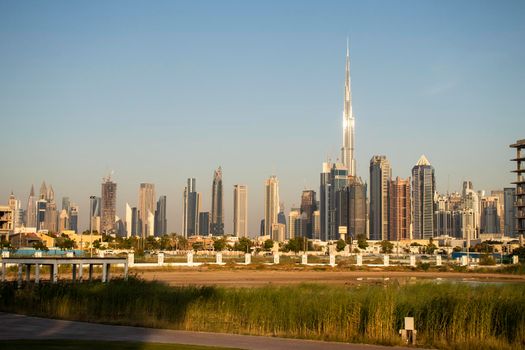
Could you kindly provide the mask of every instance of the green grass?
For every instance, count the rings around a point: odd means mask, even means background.
[[[98,348],[106,350],[221,350],[232,349],[230,348],[225,348],[177,344],[148,343],[116,341],[92,341],[70,340],[3,340],[0,344],[0,350],[65,350],[90,350]]]
[[[0,310],[25,314],[64,319],[150,327],[314,339],[334,341],[401,345],[398,330],[403,328],[404,316],[413,316],[418,330],[418,345],[446,349],[513,349],[525,347],[525,285],[482,285],[418,283],[411,285],[391,284],[387,285],[343,286],[313,284],[294,286],[247,288],[198,287],[194,286],[173,287],[157,282],[152,283],[130,277],[130,281],[114,280],[108,284],[93,283],[75,284],[66,283],[34,285],[18,290],[13,282],[0,285]]]

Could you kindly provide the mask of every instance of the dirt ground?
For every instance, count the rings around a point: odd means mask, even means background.
[[[269,270],[182,270],[134,270],[138,276],[147,280],[156,280],[165,282],[171,285],[216,285],[232,287],[248,287],[270,285],[281,285],[305,283],[351,284],[376,283],[382,283],[390,281],[398,281],[402,283],[407,283],[418,280],[433,280],[440,279],[461,282],[481,283],[485,282],[500,283],[525,283],[525,275],[508,275],[492,273],[473,273],[394,271],[319,271],[303,270],[291,271]]]

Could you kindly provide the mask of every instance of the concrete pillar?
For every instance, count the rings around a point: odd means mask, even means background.
[[[512,258],[512,264],[518,264],[519,262],[519,256],[517,255],[513,255]]]
[[[128,265],[129,267],[133,267],[134,265],[134,253],[128,253],[127,256]]]
[[[442,257],[441,255],[437,255],[436,258],[436,266],[442,266]]]
[[[280,256],[279,252],[275,252],[273,255],[273,263],[275,264],[279,264],[280,262]]]
[[[102,281],[104,284],[107,280],[107,263],[103,263],[102,268]]]
[[[42,252],[40,251],[35,251],[34,256],[35,257],[42,257]]]
[[[23,264],[20,264],[19,262],[18,267],[18,277],[17,275],[18,288],[21,288],[22,284],[22,274]]]
[[[362,266],[363,262],[363,256],[360,254],[359,253],[356,257],[356,262],[357,266]]]
[[[124,265],[124,280],[127,280],[128,278],[128,265],[127,261]]]
[[[193,252],[188,252],[187,255],[187,264],[191,266],[192,264],[193,266]]]
[[[82,282],[83,278],[83,265],[81,262],[79,265],[79,281]]]
[[[91,282],[93,277],[93,264],[90,263],[89,266],[88,274],[89,278],[90,283]]]
[[[111,265],[112,264],[108,263],[106,265],[107,272],[106,270],[106,282],[109,282],[111,278],[110,271]]]
[[[40,276],[40,264],[35,264],[35,284],[39,284]]]
[[[53,264],[52,265],[51,271],[52,275],[52,283],[57,283],[58,279],[58,265],[59,264],[55,263]]]
[[[164,253],[160,252],[159,254],[158,252],[158,263],[156,263],[160,266],[163,266],[164,262]]]
[[[218,252],[217,254],[216,252],[216,263],[218,264],[222,264],[222,253]]]
[[[1,274],[2,272],[1,280],[3,283],[6,279],[6,263],[4,262],[2,262],[2,269]]]
[[[30,282],[30,278],[31,264],[26,264],[26,280],[28,284]]]
[[[76,264],[72,264],[72,280],[74,284],[76,281]]]
[[[461,266],[467,266],[468,264],[468,260],[466,255],[462,255],[464,256],[461,256]]]
[[[251,264],[251,254],[247,253],[245,255],[245,263],[246,265]]]
[[[385,254],[384,253],[383,258],[384,266],[389,266],[389,255]]]
[[[335,266],[335,254],[330,254],[329,257],[329,265],[333,267]]]
[[[410,265],[411,267],[415,267],[416,265],[416,256],[414,255],[410,255]]]
[[[303,254],[301,257],[301,264],[303,265],[307,265],[308,261],[308,259],[307,254]]]

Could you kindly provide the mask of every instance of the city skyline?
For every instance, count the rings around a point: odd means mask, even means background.
[[[31,184],[37,186],[43,180],[54,185],[56,202],[67,196],[80,207],[79,229],[88,227],[89,195],[100,196],[100,178],[112,169],[118,187],[116,215],[124,218],[125,203],[135,203],[138,183],[154,183],[159,192],[168,195],[168,232],[178,232],[181,226],[182,194],[186,177],[196,178],[202,184],[207,184],[215,163],[224,168],[224,188],[229,189],[238,182],[250,187],[249,212],[249,234],[255,236],[264,213],[264,179],[273,174],[279,178],[281,198],[287,209],[299,206],[303,189],[319,190],[319,174],[322,162],[329,157],[334,161],[340,156],[340,118],[344,93],[345,39],[350,31],[354,104],[356,113],[356,147],[357,175],[369,184],[367,164],[372,155],[383,154],[391,161],[392,177],[407,178],[420,155],[428,155],[436,172],[436,185],[439,192],[460,191],[463,180],[472,180],[475,190],[502,190],[513,182],[510,143],[520,138],[525,122],[520,116],[525,103],[518,98],[523,95],[523,84],[517,82],[525,72],[518,62],[523,58],[523,48],[508,43],[513,38],[523,37],[523,27],[519,25],[523,11],[510,15],[511,9],[491,8],[485,3],[484,11],[467,16],[466,21],[481,31],[460,34],[456,41],[472,41],[467,47],[478,53],[495,50],[486,55],[470,56],[466,49],[444,44],[446,33],[434,34],[432,47],[395,51],[395,58],[385,54],[393,47],[386,34],[381,35],[355,16],[359,9],[371,10],[366,6],[354,4],[343,6],[352,22],[351,30],[344,24],[326,31],[306,38],[294,33],[282,19],[277,22],[286,35],[277,37],[253,27],[248,31],[259,39],[249,43],[245,58],[245,64],[262,51],[283,46],[283,56],[268,63],[256,60],[261,75],[273,70],[284,77],[272,76],[273,84],[257,75],[253,95],[246,95],[238,87],[251,81],[240,77],[249,67],[241,64],[235,69],[225,60],[244,46],[223,38],[224,49],[212,43],[202,46],[204,38],[169,25],[163,16],[161,37],[167,39],[171,33],[184,48],[183,52],[163,51],[153,43],[149,55],[138,60],[130,59],[126,67],[151,62],[150,74],[136,77],[143,83],[164,82],[158,86],[126,91],[114,104],[90,89],[106,81],[99,74],[116,63],[116,53],[103,46],[110,54],[107,62],[95,59],[95,77],[83,85],[81,77],[90,70],[80,58],[83,46],[91,53],[98,37],[96,32],[86,34],[84,45],[77,45],[62,33],[56,32],[64,23],[50,24],[46,16],[23,30],[19,25],[32,16],[32,10],[21,5],[2,3],[0,30],[14,29],[15,36],[35,40],[42,35],[52,42],[48,51],[42,52],[42,76],[28,66],[30,50],[2,35],[0,41],[15,49],[0,59],[0,71],[7,78],[1,86],[0,115],[10,132],[0,145],[16,158],[14,165],[3,174],[0,195],[6,202],[12,190],[19,201],[26,202]],[[209,95],[215,110],[198,107],[196,82],[208,82],[207,88],[215,87],[220,78],[234,72],[234,88]],[[188,73],[182,69],[182,79],[173,69],[203,55],[219,58],[219,72],[208,81],[202,80],[209,72],[204,59]],[[76,69],[71,81],[60,74],[51,81],[47,74],[58,68],[51,60],[61,51],[66,51],[65,69]],[[84,20],[72,28],[73,35],[92,28],[98,17],[89,11]],[[225,232],[233,232],[232,198],[225,195]],[[93,133],[105,117],[117,131],[115,143],[105,131]],[[201,210],[211,211],[209,185],[201,186]],[[130,80],[123,67],[109,86],[114,90]],[[485,36],[483,19],[491,12],[495,14],[492,36]],[[407,33],[419,26],[413,24],[395,31],[400,42],[407,44]],[[176,130],[188,128],[195,141],[183,137],[174,144],[168,141],[180,137]],[[160,76],[163,71],[178,81],[172,90]],[[77,156],[78,162],[56,163],[56,154],[63,153],[65,158]],[[460,27],[459,18],[452,15],[446,31]],[[222,133],[220,144],[201,121]],[[390,23],[399,25],[404,16],[394,10]],[[155,102],[150,93],[158,95],[163,108],[145,108]],[[190,99],[182,110],[167,101]],[[208,112],[222,117],[222,125],[204,116]],[[295,147],[299,147],[309,155],[290,157]],[[277,132],[270,145],[266,143],[262,134]],[[236,107],[230,101],[248,97],[248,103]],[[450,82],[444,81],[467,66],[471,67]],[[171,69],[162,54],[177,58]],[[213,144],[216,148],[212,158],[203,151]],[[120,21],[129,21],[135,15],[127,10]],[[393,83],[408,71],[401,88]],[[424,15],[430,4],[412,11]],[[41,90],[52,83],[54,93],[48,94]],[[109,37],[109,42],[126,39],[126,32],[119,37]],[[44,152],[34,145],[43,142],[50,151]],[[332,17],[336,17],[333,4],[325,11]],[[181,91],[178,84],[189,84],[189,93]],[[269,114],[274,129],[269,130],[265,122]],[[121,156],[124,152],[135,155],[136,161]],[[88,108],[86,94],[91,94],[94,102]],[[133,53],[139,46],[128,43],[126,47]],[[241,122],[248,110],[251,124]],[[262,107],[263,112],[248,108],[250,104]],[[306,26],[306,14],[296,23]],[[132,100],[143,94],[141,106]],[[200,34],[212,33],[212,29],[205,26]],[[12,59],[21,52],[26,53],[15,63]],[[271,16],[263,5],[263,9],[263,19]],[[198,39],[193,46],[188,46],[189,38]],[[412,69],[404,65],[419,60]],[[269,92],[282,84],[278,94]],[[438,25],[431,20],[427,31]],[[115,29],[114,24],[103,22],[106,27]],[[21,138],[27,145],[18,149]],[[132,146],[131,138],[142,141]],[[423,83],[435,83],[426,90]],[[511,3],[514,8],[523,8],[521,4]],[[501,42],[507,43],[497,55]],[[413,134],[405,140],[406,129]],[[38,133],[30,126],[39,124]],[[75,11],[72,5],[62,11]],[[7,70],[18,72],[19,79]],[[419,73],[429,79],[417,79]],[[138,113],[127,109],[139,107]],[[252,153],[243,152],[249,145]],[[149,138],[148,133],[161,137]],[[290,5],[280,5],[283,11]],[[140,117],[152,114],[151,119]]]

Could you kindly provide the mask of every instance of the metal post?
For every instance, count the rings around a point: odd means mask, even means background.
[[[111,264],[107,263],[106,266],[107,271],[106,274],[106,282],[109,282],[110,280],[110,270]]]
[[[39,284],[40,276],[40,264],[36,263],[38,264],[35,264],[35,284]]]

